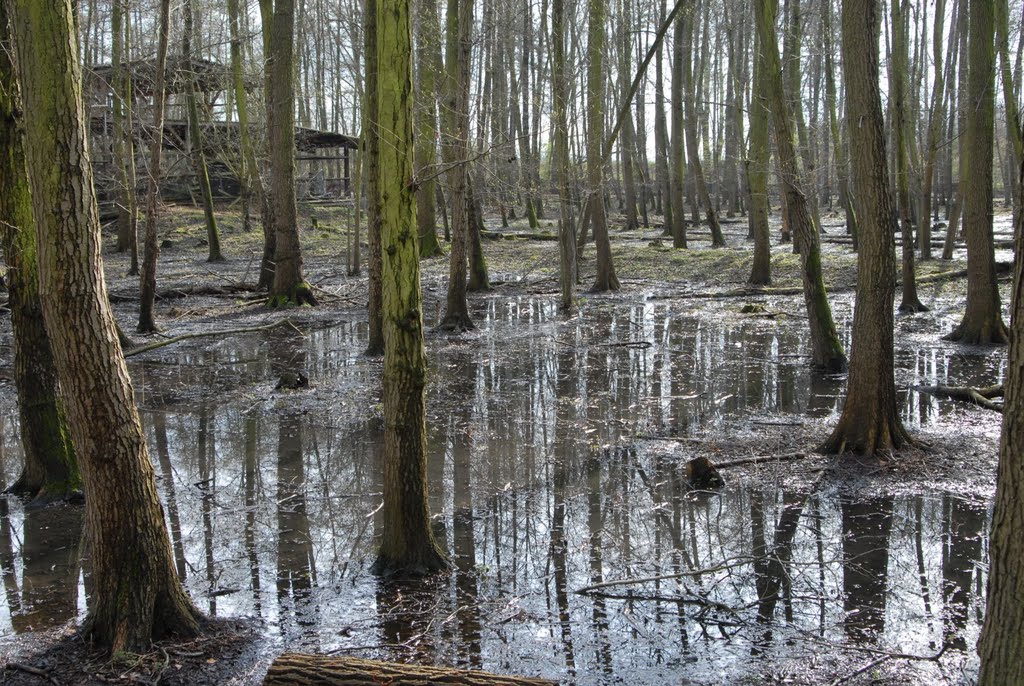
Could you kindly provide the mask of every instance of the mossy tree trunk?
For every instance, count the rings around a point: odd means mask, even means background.
[[[576,257],[576,244],[569,183],[570,179],[569,140],[567,113],[568,87],[565,47],[565,13],[564,0],[552,0],[552,87],[553,93],[552,112],[554,143],[554,153],[557,169],[553,170],[557,177],[560,205],[559,237],[560,257],[560,267],[559,274],[562,311],[569,311],[575,306]]]
[[[846,358],[838,338],[822,276],[820,250],[820,238],[808,212],[806,199],[798,184],[800,176],[793,141],[789,110],[785,101],[781,69],[775,29],[776,0],[756,0],[754,4],[755,16],[761,53],[764,60],[765,93],[773,121],[784,195],[790,225],[799,243],[804,296],[808,317],[813,366],[830,371],[843,370],[846,365]]]
[[[190,72],[186,99],[189,127],[189,141],[192,165],[200,187],[207,229],[208,255],[207,262],[216,262],[224,260],[220,244],[220,237],[215,214],[202,133],[200,127],[198,105],[196,95],[196,75]],[[193,0],[185,0],[183,6],[184,23],[182,37],[182,56],[190,62],[194,57],[193,51],[194,29]]]
[[[593,228],[597,262],[597,273],[592,291],[601,292],[620,289],[612,260],[608,231],[608,223],[604,197],[604,168],[603,161],[605,84],[604,53],[606,49],[606,30],[607,0],[589,0],[588,30],[587,39],[588,62],[586,82],[587,94],[587,170],[588,190],[587,201],[590,224]]]
[[[81,76],[70,0],[11,0],[19,73],[26,110],[33,115],[25,120],[26,157],[39,250],[39,279],[44,318],[50,335],[73,442],[80,464],[86,498],[85,517],[93,586],[83,636],[106,649],[142,651],[155,639],[170,635],[189,636],[197,634],[199,615],[178,579],[152,467],[102,275],[100,225],[86,143],[87,129],[82,103]]]
[[[5,278],[14,339],[14,374],[18,400],[21,440],[23,448],[23,471],[10,490],[42,503],[67,497],[80,488],[80,478],[62,405],[49,337],[43,320],[38,282],[36,236],[19,120],[23,116],[16,77],[9,50],[1,50],[0,55],[0,148],[4,153],[0,158],[0,226],[4,254],[8,269]],[[10,24],[6,5],[0,2],[0,41],[10,46]]]
[[[382,513],[383,530],[376,571],[389,575],[421,575],[445,568],[448,563],[433,537],[427,501],[425,391],[427,371],[421,302],[418,234],[415,221],[412,59],[412,33],[408,0],[377,0],[378,127],[381,135],[379,201],[383,264],[383,313],[385,346],[383,384],[385,429],[384,442],[384,503]]]
[[[990,541],[990,562],[985,619],[978,647],[981,660],[979,686],[995,686],[1024,683],[1024,653],[1021,649],[1021,638],[1024,634],[1024,605],[1019,601],[1024,594],[1024,575],[1020,574],[1024,558],[1024,538],[1020,533],[1024,528],[1024,270],[1018,259],[1015,269],[1011,309],[1011,323],[999,465]],[[1019,216],[1015,228],[1015,246],[1018,256],[1024,248],[1024,224]],[[1018,201],[1024,200],[1024,186],[1018,177]]]
[[[960,180],[968,258],[968,289],[965,315],[959,324],[945,339],[969,344],[996,345],[1006,344],[1008,340],[1007,330],[1002,318],[995,268],[993,237],[993,188],[994,88],[995,65],[994,54],[994,4],[992,0],[969,0],[968,98],[964,165],[968,171]]]
[[[854,189],[858,200],[861,244],[858,254],[857,291],[846,401],[837,426],[821,448],[828,453],[854,453],[870,455],[896,450],[912,441],[900,421],[893,371],[893,318],[895,257],[893,246],[895,233],[893,200],[891,196],[886,156],[885,134],[879,87],[878,50],[879,4],[845,0],[842,12],[842,52],[847,98],[847,120],[858,122],[858,134],[854,137],[851,152]]]
[[[154,313],[157,262],[159,255],[159,245],[157,239],[157,219],[162,156],[163,129],[165,106],[165,78],[169,28],[169,0],[160,0],[155,82],[153,92],[153,104],[152,131],[150,143],[150,165],[148,173],[145,234],[142,267],[140,277],[140,310],[137,331],[141,333],[153,333],[158,330]]]
[[[768,285],[771,281],[771,267],[770,234],[768,214],[769,113],[765,93],[764,63],[759,46],[755,43],[754,62],[754,75],[749,117],[749,153],[746,165],[749,190],[749,217],[750,231],[754,239],[754,251],[751,272],[748,282],[754,285]]]
[[[484,228],[481,201],[478,192],[478,179],[474,179],[467,169],[467,193],[469,208],[469,278],[466,290],[473,292],[480,292],[490,290],[489,276],[485,256],[483,252],[482,235]]]
[[[468,311],[467,288],[467,256],[469,236],[470,204],[467,162],[469,141],[469,92],[471,73],[473,0],[448,0],[446,15],[446,49],[443,117],[445,134],[442,146],[443,159],[446,166],[450,208],[451,240],[449,259],[449,281],[447,290],[446,309],[440,328],[451,331],[466,331],[474,327]]]
[[[908,68],[908,30],[906,12],[908,6],[907,0],[891,0],[891,11],[892,53],[890,62],[892,126],[898,212],[902,242],[902,298],[898,309],[902,312],[923,312],[929,310],[920,301],[917,291],[915,268],[915,244],[913,232],[908,162],[908,149],[913,143],[911,132],[915,129],[907,120],[906,93],[906,76]],[[865,144],[859,133],[853,142],[854,146]],[[865,214],[874,210],[864,209]],[[929,218],[925,217],[921,221],[927,222]],[[857,121],[849,117],[847,121]]]
[[[267,62],[270,85],[268,93],[268,127],[271,175],[271,199],[275,241],[273,282],[270,291],[270,306],[287,305],[317,305],[311,286],[304,280],[295,192],[294,33],[294,0],[274,0],[273,14],[270,26],[270,50]]]

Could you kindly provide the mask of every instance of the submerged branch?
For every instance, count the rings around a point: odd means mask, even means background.
[[[138,347],[124,352],[124,357],[129,357],[190,339],[213,336],[220,336],[267,331],[285,325],[290,325],[298,331],[300,330],[288,319],[282,319],[267,325],[254,327],[247,327],[223,330],[208,331],[187,333]]]

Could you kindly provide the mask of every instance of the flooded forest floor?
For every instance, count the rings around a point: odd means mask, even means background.
[[[80,512],[72,505],[26,510],[16,498],[1,499],[0,683],[258,683],[273,657],[286,649],[541,676],[577,684],[969,683],[976,675],[1000,414],[920,393],[921,385],[986,386],[1003,381],[1006,350],[957,345],[940,340],[962,316],[966,280],[941,276],[967,266],[961,243],[953,260],[919,263],[920,296],[931,312],[896,316],[896,377],[904,423],[927,445],[865,464],[815,454],[841,409],[846,377],[811,372],[797,256],[773,235],[771,288],[746,290],[752,250],[743,219],[724,224],[729,247],[711,250],[707,227],[690,227],[690,250],[673,250],[656,227],[611,235],[620,292],[588,294],[595,267],[592,243],[582,253],[578,310],[567,316],[558,310],[556,227],[501,229],[492,218],[484,244],[492,288],[469,296],[475,330],[455,337],[432,330],[443,313],[448,258],[423,261],[423,287],[430,379],[427,393],[430,503],[438,540],[453,559],[452,574],[401,586],[371,576],[380,494],[380,360],[366,357],[366,279],[347,275],[345,207],[311,206],[300,212],[306,272],[321,306],[273,311],[252,291],[262,243],[258,231],[243,233],[234,208],[219,213],[226,263],[207,263],[201,211],[167,207],[158,275],[158,321],[167,337],[291,323],[251,333],[202,336],[130,356],[129,365],[159,481],[179,571],[198,606],[219,622],[211,636],[185,644],[161,644],[150,655],[97,659],[75,637],[75,623],[89,607],[89,563],[82,557]],[[825,217],[824,265],[837,327],[849,347],[857,262],[839,216]],[[10,485],[21,468],[9,319],[0,320],[0,479]],[[138,287],[107,228],[105,263],[112,304],[125,332],[136,328]],[[699,455],[723,465],[724,487],[708,492],[688,490],[684,463]],[[1011,261],[1009,216],[997,213],[997,260]],[[309,385],[290,391],[278,381],[302,373]]]

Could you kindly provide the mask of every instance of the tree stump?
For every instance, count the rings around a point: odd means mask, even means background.
[[[385,683],[394,686],[426,686],[432,684],[446,684],[472,686],[550,686],[558,682],[545,679],[516,676],[504,676],[486,672],[427,666],[411,665],[349,657],[340,657],[298,653],[284,653],[273,662],[263,683],[264,686],[378,686]]]

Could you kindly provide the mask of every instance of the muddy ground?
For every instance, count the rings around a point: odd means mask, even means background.
[[[0,612],[1,683],[257,683],[273,655],[287,648],[547,676],[571,683],[963,683],[977,670],[973,647],[983,614],[988,521],[998,447],[999,414],[918,394],[919,384],[985,385],[1002,381],[1005,353],[940,342],[961,314],[964,280],[936,278],[920,286],[929,314],[897,317],[897,378],[905,421],[923,445],[866,465],[814,455],[841,407],[844,379],[808,371],[797,258],[786,245],[773,245],[771,288],[744,292],[751,251],[744,222],[725,223],[729,248],[712,251],[704,227],[692,231],[690,251],[671,250],[657,228],[613,233],[613,256],[623,288],[616,294],[591,294],[593,247],[583,252],[579,310],[567,317],[557,311],[557,250],[551,221],[534,233],[519,223],[505,230],[491,217],[486,250],[493,289],[469,296],[478,330],[454,337],[429,330],[432,506],[440,537],[456,564],[451,577],[407,588],[375,583],[370,574],[380,428],[379,362],[360,355],[365,336],[365,276],[347,276],[345,207],[306,206],[301,211],[305,269],[321,307],[272,311],[243,286],[254,280],[261,247],[258,233],[243,233],[231,207],[219,214],[227,263],[206,263],[201,211],[169,206],[164,216],[157,316],[166,337],[288,323],[269,331],[193,338],[129,358],[181,567],[200,608],[221,619],[201,641],[156,646],[147,656],[100,657],[77,639],[73,622],[86,608],[87,581],[74,554],[38,578],[31,557],[34,516],[12,500],[1,523],[12,543],[3,563],[8,597]],[[857,266],[838,216],[826,217],[825,276],[842,336],[848,346]],[[125,276],[128,258],[109,250],[104,259],[112,302],[125,332],[135,329],[137,280]],[[8,321],[3,332],[3,476],[9,484],[18,469]],[[727,465],[723,491],[703,496],[686,493],[679,475],[687,459],[702,455]],[[424,312],[428,327],[442,316],[448,260],[423,262]],[[921,277],[964,269],[962,245],[955,259],[918,265]],[[282,375],[302,371],[311,387],[292,391],[276,388]],[[997,233],[1008,239],[1008,217],[997,215]],[[779,584],[775,603],[762,602],[772,583]],[[139,345],[161,340],[133,335]]]

